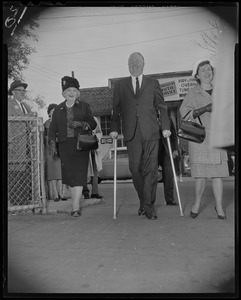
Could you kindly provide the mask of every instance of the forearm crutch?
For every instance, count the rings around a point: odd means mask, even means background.
[[[172,151],[170,143],[170,139],[168,136],[167,139],[168,146],[171,162],[173,173],[175,185],[178,199],[179,207],[180,211],[180,215],[183,216],[184,216],[182,209],[180,197],[179,192],[177,181],[175,169],[174,164],[172,153]]]
[[[117,171],[117,138],[115,138],[113,139],[114,145],[114,212],[113,219],[116,219],[116,179],[117,175],[116,177]]]

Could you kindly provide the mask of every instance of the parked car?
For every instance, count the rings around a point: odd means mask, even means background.
[[[117,157],[116,161],[117,165],[117,175],[116,173],[117,180],[123,180],[132,179],[132,176],[129,169],[129,161],[128,156],[127,147],[117,147]],[[114,178],[114,148],[111,148],[106,155],[102,160],[103,169],[99,172],[98,177],[99,175],[99,183],[103,180],[113,180]],[[161,179],[162,175],[161,174],[161,170],[162,169],[158,170],[158,179]]]
[[[117,173],[116,175],[118,180],[125,180],[133,178],[129,170],[129,162],[127,150],[127,147],[117,147],[117,157],[116,161],[117,165]],[[111,148],[106,155],[102,160],[103,169],[99,172],[98,177],[99,175],[99,183],[103,180],[113,180],[114,178],[114,148]]]

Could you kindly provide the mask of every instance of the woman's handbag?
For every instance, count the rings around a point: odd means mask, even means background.
[[[190,120],[185,120],[185,117],[192,111],[189,111],[183,118],[180,123],[179,130],[178,128],[177,136],[183,139],[196,143],[202,143],[204,140],[206,136],[206,133],[205,128],[202,124],[200,117],[198,117],[200,124],[197,123]]]
[[[77,150],[84,151],[96,150],[98,147],[98,139],[96,135],[91,132],[90,134],[84,135],[79,133],[77,137]]]

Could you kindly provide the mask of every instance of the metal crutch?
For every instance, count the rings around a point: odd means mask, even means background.
[[[179,192],[177,181],[175,169],[174,164],[172,153],[172,151],[170,143],[170,139],[168,136],[167,139],[168,146],[171,162],[173,173],[175,185],[178,199],[179,207],[180,211],[180,215],[183,216],[184,216],[182,209],[180,197]]]
[[[114,212],[113,219],[116,219],[116,182],[117,160],[117,138],[115,138],[113,139],[114,143]]]

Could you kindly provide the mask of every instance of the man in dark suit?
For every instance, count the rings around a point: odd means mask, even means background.
[[[123,133],[127,147],[129,159],[129,166],[133,179],[133,183],[138,195],[140,202],[140,206],[138,212],[139,215],[144,215],[149,219],[154,221],[157,217],[154,207],[158,178],[158,153],[160,134],[156,111],[157,109],[161,115],[162,135],[166,137],[170,136],[170,125],[167,113],[167,109],[158,81],[142,74],[145,63],[141,53],[137,52],[131,54],[128,60],[129,69],[131,76],[121,79],[115,84],[113,98],[113,111],[110,129],[110,135],[113,139],[117,138],[121,115],[122,119]]]
[[[161,135],[159,146],[158,159],[158,163],[162,168],[162,180],[164,188],[164,194],[165,200],[167,205],[177,205],[177,204],[174,199],[174,181],[172,168],[170,156],[167,141],[168,140]],[[175,127],[172,120],[170,118],[171,132],[170,141],[172,152],[173,159],[174,157],[175,159],[178,155],[178,145],[176,132]]]

